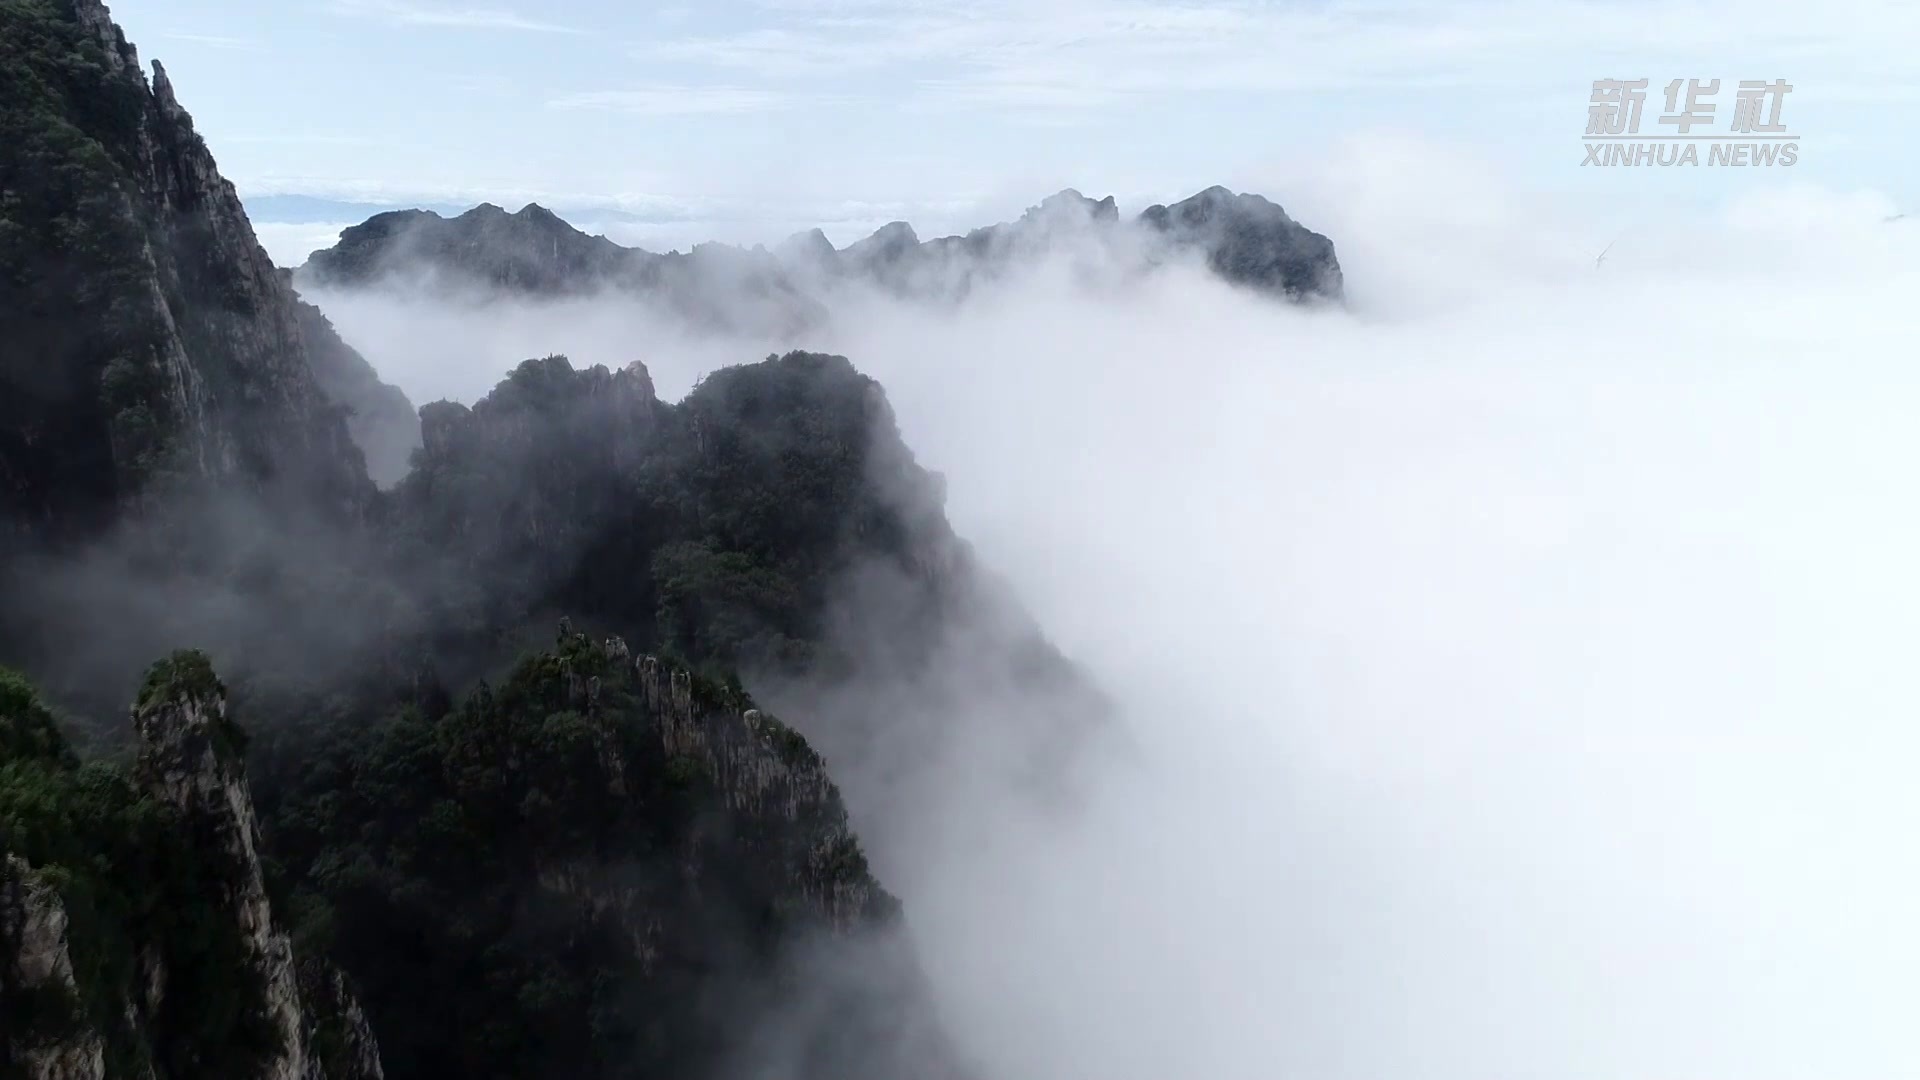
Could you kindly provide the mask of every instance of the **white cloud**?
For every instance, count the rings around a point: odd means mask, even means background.
[[[467,207],[487,201],[513,210],[532,202],[553,210],[582,232],[606,235],[622,244],[658,251],[689,248],[695,243],[717,241],[744,245],[776,242],[796,232],[822,227],[838,245],[858,240],[890,221],[913,219],[935,235],[962,232],[984,220],[979,197],[943,198],[932,195],[911,202],[839,197],[813,198],[794,192],[781,201],[740,197],[686,196],[649,192],[617,192],[411,183],[268,174],[241,178],[237,184],[257,227],[274,222],[272,205],[261,201],[272,196],[298,196],[378,207],[435,206]],[[300,229],[313,228],[305,220],[289,223]]]
[[[1882,200],[1800,193],[1740,204],[1711,219],[1650,224],[1595,272],[1590,255],[1605,238],[1576,212],[1549,215],[1429,160],[1422,172],[1349,158],[1328,182],[1350,192],[1345,209],[1315,220],[1342,243],[1360,313],[1310,317],[1190,280],[1103,305],[1037,280],[939,321],[879,310],[834,342],[882,380],[921,459],[946,473],[955,521],[1117,699],[1146,756],[1097,777],[1083,818],[1051,821],[994,792],[965,754],[923,819],[857,799],[960,1028],[1000,1076],[1365,1078],[1900,1077],[1920,1068],[1900,1005],[1920,947],[1908,899],[1920,891],[1911,716],[1920,703],[1905,654],[1920,629],[1920,523],[1904,472],[1920,455],[1920,379],[1905,358],[1907,297],[1920,282],[1920,234],[1881,225]],[[991,731],[985,696],[963,729]]]
[[[767,23],[734,34],[661,36],[640,47],[648,59],[694,63],[776,82],[893,73],[929,95],[985,106],[1079,109],[1115,105],[1141,94],[1239,93],[1372,87],[1556,86],[1566,82],[1568,62],[1593,63],[1604,57],[1693,62],[1730,52],[1753,61],[1790,59],[1804,69],[1818,63],[1904,82],[1905,56],[1920,38],[1920,17],[1907,5],[1878,0],[1843,0],[1840,10],[1782,3],[1747,4],[1734,13],[1715,3],[1594,5],[1573,0],[1284,4],[1221,0],[1174,6],[1136,2],[998,2],[955,8],[911,3],[762,5]],[[1873,43],[1860,42],[1852,27],[1875,26]]]
[[[996,1076],[1512,1080],[1693,1076],[1886,1080],[1917,1074],[1910,975],[1920,964],[1920,856],[1912,642],[1920,639],[1920,523],[1909,473],[1920,456],[1920,380],[1908,358],[1920,230],[1884,222],[1885,199],[1801,190],[1737,200],[1708,215],[1637,223],[1599,271],[1592,257],[1618,229],[1589,208],[1506,189],[1497,170],[1424,145],[1372,141],[1315,163],[1269,193],[1341,246],[1354,310],[1305,314],[1177,272],[1115,299],[1048,273],[985,292],[946,316],[875,300],[819,340],[880,378],[921,461],[945,473],[955,524],[1114,697],[1143,754],[1094,768],[1073,814],[1036,814],[981,767],[1001,701],[982,691],[953,722],[958,752],[905,804],[843,759],[833,759],[884,877],[906,895],[911,928],[955,1030]],[[560,349],[585,362],[645,360],[669,394],[714,364],[763,356],[766,344],[690,339],[619,303],[432,313],[323,301],[343,333],[419,398],[482,391],[512,360]]]
[[[506,9],[432,6],[392,0],[334,0],[334,10],[345,15],[380,19],[398,25],[408,26],[569,34],[582,33],[578,28],[524,16]]]
[[[266,134],[231,135],[222,138],[222,144],[269,145],[363,146],[372,144],[376,141],[365,136],[306,132],[282,132]]]
[[[818,100],[797,101],[789,95],[767,90],[721,85],[663,86],[571,93],[548,102],[550,108],[574,110],[602,110],[655,116],[754,113],[791,108],[801,104],[816,106],[822,103]]]
[[[201,46],[208,48],[226,51],[255,51],[261,48],[260,43],[251,39],[229,36],[195,33],[180,31],[168,31],[163,35],[166,40]]]
[[[257,239],[276,266],[296,267],[302,264],[312,252],[332,246],[344,229],[357,222],[333,223],[282,223],[266,221],[252,221]]]
[[[400,205],[419,204],[452,204],[490,202],[512,208],[534,201],[549,206],[606,206],[666,217],[699,214],[698,200],[645,192],[602,192],[503,185],[444,184],[396,179],[343,179],[334,177],[269,173],[241,176],[235,182],[244,197],[279,195],[300,195],[339,200]]]

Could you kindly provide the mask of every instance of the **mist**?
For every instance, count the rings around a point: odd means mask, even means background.
[[[1775,191],[1691,215],[1623,222],[1510,189],[1463,161],[1408,170],[1405,145],[1361,144],[1317,172],[1283,175],[1262,191],[1339,246],[1350,306],[1307,311],[1232,290],[1188,266],[1093,289],[1057,261],[942,308],[847,292],[831,324],[799,341],[723,340],[679,329],[626,300],[446,307],[415,297],[310,293],[347,339],[416,400],[475,398],[519,358],[562,351],[579,363],[644,361],[669,398],[711,368],[791,346],[842,352],[882,383],[915,455],[946,477],[949,518],[1059,645],[1115,703],[1128,746],[1089,750],[1070,813],[1037,807],[1004,780],[1020,737],[995,719],[1021,707],[993,690],[938,697],[953,732],[910,796],[827,749],[880,878],[904,898],[916,946],[955,1036],[991,1078],[1363,1078],[1894,1077],[1920,1071],[1912,1030],[1920,952],[1915,642],[1920,640],[1920,513],[1912,482],[1920,383],[1908,356],[1920,232],[1870,193]],[[941,681],[967,685],[967,651],[955,648]]]

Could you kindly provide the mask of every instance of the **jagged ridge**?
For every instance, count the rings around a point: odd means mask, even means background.
[[[1294,221],[1278,206],[1256,195],[1237,195],[1217,186],[1171,206],[1154,206],[1124,224],[1112,196],[1096,201],[1070,189],[1050,196],[1015,221],[922,242],[907,222],[895,221],[843,249],[836,249],[818,229],[798,234],[769,251],[703,243],[689,253],[655,254],[581,232],[535,203],[512,215],[490,203],[449,219],[423,209],[385,213],[345,230],[333,247],[312,253],[297,279],[320,288],[365,287],[393,276],[423,276],[442,286],[476,286],[538,296],[583,294],[611,288],[649,297],[702,318],[752,328],[816,322],[827,307],[820,290],[836,281],[864,281],[910,297],[961,297],[975,281],[1035,262],[1051,251],[1088,244],[1117,266],[1152,262],[1191,249],[1225,281],[1291,300],[1341,299],[1344,283],[1331,241]]]

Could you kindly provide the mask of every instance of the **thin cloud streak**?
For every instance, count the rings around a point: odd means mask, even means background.
[[[801,104],[820,105],[824,102],[817,97],[800,100],[776,91],[724,85],[712,86],[677,85],[572,93],[548,101],[548,108],[566,110],[599,110],[651,116],[746,114],[789,109]]]
[[[512,31],[575,35],[583,33],[579,28],[535,19],[504,9],[430,7],[393,0],[336,0],[334,7],[336,13],[349,16],[378,19],[403,26]]]
[[[226,51],[258,51],[262,48],[259,42],[248,39],[230,36],[205,34],[180,31],[169,31],[162,35],[166,40]]]
[[[1082,109],[1122,105],[1144,94],[1534,85],[1566,78],[1562,61],[1603,52],[1688,59],[1726,44],[1726,13],[1707,4],[1598,6],[1582,3],[1376,3],[1286,6],[1218,0],[1170,9],[1150,4],[987,4],[959,10],[910,3],[761,5],[773,23],[734,34],[661,39],[641,45],[635,53],[649,60],[689,64],[779,83],[897,75],[921,97],[980,107]],[[1920,33],[1920,20],[1909,10],[1877,0],[1843,3],[1850,15],[1763,2],[1743,10],[1742,38],[1768,55],[1807,61],[1838,57],[1862,70],[1896,73]],[[1879,55],[1866,54],[1841,31],[1847,25],[1875,25]]]

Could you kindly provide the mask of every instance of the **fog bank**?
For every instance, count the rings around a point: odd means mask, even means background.
[[[1915,641],[1920,641],[1920,514],[1910,474],[1920,455],[1910,301],[1920,283],[1920,227],[1869,195],[1790,190],[1728,204],[1706,217],[1619,224],[1508,191],[1466,163],[1409,171],[1403,146],[1365,146],[1268,194],[1340,247],[1352,308],[1310,313],[1235,292],[1191,270],[1093,291],[1056,265],[982,293],[954,312],[846,296],[818,339],[771,343],[698,339],[613,302],[453,311],[370,297],[315,296],[344,336],[417,401],[478,395],[516,359],[563,351],[579,362],[647,361],[663,394],[678,394],[704,370],[790,346],[842,351],[883,383],[919,460],[946,475],[953,523],[1115,701],[1140,753],[1098,762],[1076,815],[1042,815],[997,787],[999,745],[963,741],[909,806],[855,774],[840,777],[883,879],[900,893],[951,1025],[998,1078],[1406,1078],[1896,1077],[1920,1071],[1912,1029],[1920,955]]]

